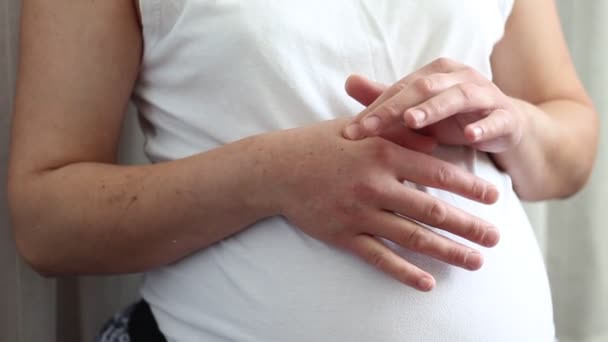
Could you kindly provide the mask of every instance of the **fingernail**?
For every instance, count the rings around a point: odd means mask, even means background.
[[[465,258],[465,265],[467,268],[471,270],[475,270],[479,269],[482,265],[483,261],[483,259],[480,253],[476,251],[469,251]]]
[[[356,140],[361,138],[361,131],[358,123],[350,123],[346,128],[344,133],[346,138],[353,140]]]
[[[500,236],[499,231],[495,228],[492,227],[487,230],[482,240],[482,243],[484,246],[491,247],[495,246],[498,242],[500,238]]]
[[[420,279],[417,284],[419,289],[423,291],[429,291],[433,288],[434,284],[433,280],[427,277],[424,277]]]
[[[377,115],[373,115],[364,119],[362,123],[363,127],[369,132],[374,132],[374,133],[379,129],[380,125],[380,119]]]
[[[409,111],[409,113],[413,120],[413,124],[414,128],[422,126],[424,122],[426,119],[426,113],[418,109],[413,109]]]
[[[475,141],[480,140],[483,134],[483,131],[481,127],[474,127],[473,130],[473,136]]]

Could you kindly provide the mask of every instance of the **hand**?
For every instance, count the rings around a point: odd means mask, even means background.
[[[411,128],[433,137],[440,143],[451,145],[467,145],[483,151],[497,153],[503,152],[519,144],[526,126],[525,117],[510,98],[501,92],[499,88],[476,71],[471,68],[447,59],[439,59],[404,78],[387,89],[382,86],[357,76],[349,78],[346,87],[352,97],[363,103],[369,103],[374,96],[378,96],[369,107],[352,120],[344,130],[344,136],[350,139],[360,139],[381,134],[395,125],[404,123]],[[380,96],[378,90],[384,90]]]
[[[437,145],[438,141],[434,138],[430,136],[422,134],[404,125],[392,125],[381,132],[380,137],[400,145],[408,149],[426,153],[431,153]],[[347,93],[356,100],[366,107],[371,105],[375,100],[379,98],[388,87],[379,83],[371,81],[360,76],[356,75],[349,77],[345,85]]]
[[[449,191],[482,203],[491,204],[497,200],[498,192],[494,186],[455,166],[423,153],[406,149],[385,139],[377,137],[356,141],[347,140],[340,136],[340,131],[347,121],[343,119],[323,122],[307,127],[270,133],[273,149],[270,158],[276,187],[269,190],[269,196],[275,199],[279,212],[303,231],[317,239],[353,252],[401,282],[425,291],[435,286],[433,277],[400,257],[381,242],[380,238],[388,239],[403,247],[469,270],[479,269],[483,261],[479,252],[436,233],[418,224],[414,220],[452,233],[489,248],[497,244],[499,237],[497,230],[483,220],[447,204],[428,194],[405,186],[402,182],[407,181]]]

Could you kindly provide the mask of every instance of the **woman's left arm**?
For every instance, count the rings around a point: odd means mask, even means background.
[[[352,97],[365,104],[373,102],[344,128],[344,136],[349,139],[357,139],[380,134],[396,124],[401,123],[434,137],[440,144],[465,145],[490,153],[497,165],[512,176],[515,191],[523,200],[540,200],[570,196],[582,188],[589,177],[596,155],[598,135],[598,116],[576,73],[562,33],[554,0],[516,0],[502,40],[496,46],[491,57],[494,80],[490,81],[470,67],[442,57],[409,75],[387,88],[360,77],[350,77],[345,88]]]
[[[538,200],[569,196],[579,190],[587,181],[595,160],[598,136],[598,116],[576,73],[562,33],[554,0],[516,0],[512,14],[508,21],[504,38],[497,45],[492,56],[494,82],[504,93],[512,98],[515,105],[524,116],[524,133],[518,145],[504,152],[492,154],[495,162],[511,175],[516,192],[524,200]]]

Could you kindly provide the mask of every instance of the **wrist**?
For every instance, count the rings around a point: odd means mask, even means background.
[[[238,142],[244,146],[246,164],[241,168],[241,172],[246,173],[242,176],[247,180],[244,186],[246,190],[243,197],[244,205],[254,211],[259,213],[261,217],[269,217],[281,215],[282,211],[281,181],[286,173],[282,160],[281,152],[279,151],[280,141],[277,132],[271,132],[248,137]]]
[[[255,184],[252,198],[256,199],[263,208],[273,216],[283,215],[288,217],[288,213],[296,206],[302,205],[295,199],[294,195],[303,189],[308,178],[315,175],[310,171],[317,169],[307,166],[307,162],[326,164],[327,160],[323,156],[330,152],[327,147],[335,146],[335,142],[328,146],[327,141],[333,139],[342,140],[341,131],[349,119],[345,118],[320,122],[303,127],[276,131],[246,138],[246,143],[252,157],[255,161],[252,168],[254,176],[257,180],[253,182]]]
[[[512,179],[514,189],[520,198],[524,200],[534,200],[538,199],[539,195],[544,192],[544,185],[547,178],[552,176],[549,168],[547,170],[547,150],[542,148],[541,143],[538,138],[541,135],[546,134],[545,131],[557,129],[547,120],[548,116],[542,109],[528,102],[519,99],[511,98],[515,110],[519,115],[519,120],[521,128],[521,139],[516,144],[506,151],[501,153],[497,153],[492,156],[498,167],[510,175]]]

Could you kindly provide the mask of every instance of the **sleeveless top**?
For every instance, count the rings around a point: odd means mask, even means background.
[[[144,40],[143,65],[133,96],[144,122],[147,154],[153,162],[168,161],[193,155],[248,136],[360,113],[363,108],[344,92],[344,80],[353,72],[390,84],[437,58],[448,57],[472,66],[491,79],[490,55],[496,42],[502,37],[513,0],[315,0],[300,1],[226,0],[140,0]],[[435,156],[456,164],[495,184],[501,193],[499,202],[489,207],[437,189],[422,189],[449,203],[496,224],[501,233],[501,242],[493,249],[480,248],[486,261],[480,271],[470,272],[391,245],[403,257],[434,275],[438,284],[431,293],[421,293],[395,281],[357,257],[313,239],[280,217],[268,218],[183,260],[147,273],[142,289],[164,334],[173,342],[227,341],[505,341],[553,341],[554,333],[550,292],[543,261],[529,223],[507,175],[497,170],[487,155],[465,147],[438,147]],[[468,245],[472,243],[438,230],[442,234]]]

